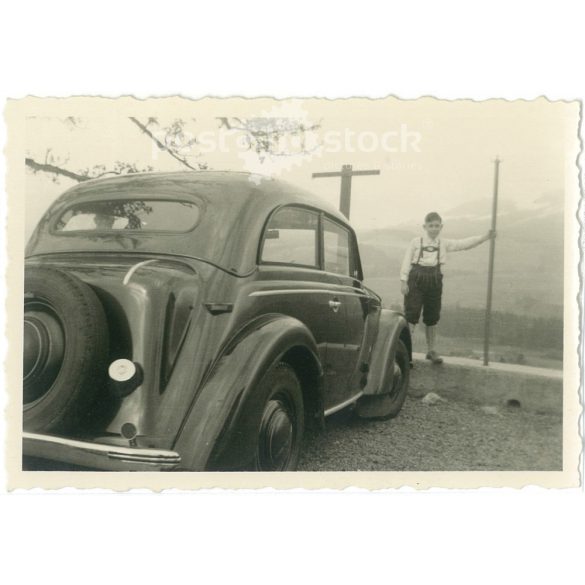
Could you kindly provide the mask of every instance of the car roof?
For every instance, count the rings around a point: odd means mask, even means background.
[[[27,246],[26,256],[76,252],[110,252],[131,251],[146,254],[171,254],[209,259],[221,266],[230,266],[240,273],[245,272],[255,265],[258,243],[268,216],[274,210],[284,205],[302,205],[323,211],[352,230],[344,216],[335,208],[315,195],[279,179],[274,179],[254,174],[228,171],[196,171],[165,173],[139,173],[87,181],[73,187],[56,200],[39,223]],[[67,233],[55,231],[54,226],[67,208],[73,204],[99,200],[123,199],[138,196],[160,199],[187,200],[191,198],[205,210],[196,228],[188,232],[170,234],[119,232],[96,237],[94,233],[72,232]]]
[[[217,205],[231,205],[237,201],[241,204],[243,199],[257,207],[257,211],[261,213],[263,207],[267,213],[276,206],[287,204],[298,204],[311,206],[322,210],[347,225],[347,218],[331,204],[312,193],[282,180],[254,173],[230,171],[217,171],[193,171],[132,173],[119,176],[89,180],[73,187],[67,191],[58,199],[59,207],[67,205],[74,199],[80,201],[115,195],[122,197],[138,190],[145,188],[150,191],[160,188],[160,198],[174,198],[178,191],[189,197],[189,187],[199,187],[198,191],[207,184],[227,187],[224,191],[215,192],[213,203]]]

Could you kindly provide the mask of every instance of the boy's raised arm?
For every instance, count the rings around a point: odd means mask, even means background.
[[[495,237],[495,232],[491,231],[479,236],[475,236],[467,238],[455,240],[450,239],[448,240],[443,240],[447,251],[451,252],[462,251],[467,250],[473,248],[490,239]]]

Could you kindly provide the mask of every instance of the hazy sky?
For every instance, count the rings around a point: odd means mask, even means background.
[[[342,164],[352,164],[355,169],[380,169],[380,176],[354,178],[351,221],[357,229],[383,227],[421,218],[429,210],[445,211],[474,200],[491,196],[494,155],[501,156],[501,201],[527,207],[544,194],[557,194],[561,206],[566,170],[572,163],[567,154],[577,132],[578,108],[575,103],[536,101],[447,102],[427,98],[414,101],[388,100],[294,100],[279,102],[268,100],[178,100],[171,113],[155,101],[136,105],[136,117],[145,123],[150,116],[159,118],[160,128],[170,125],[175,117],[187,120],[186,129],[200,144],[183,152],[190,161],[204,161],[213,169],[250,170],[278,176],[310,190],[337,205],[339,196],[339,179],[311,179],[312,172],[339,170]],[[127,119],[132,111],[118,107],[114,100],[104,100],[88,110],[71,109],[71,116],[80,116],[75,125],[64,121],[66,115],[30,117],[26,124],[26,154],[41,163],[54,157],[54,163],[74,171],[100,164],[110,169],[116,160],[152,166],[157,170],[185,170],[175,159],[161,151]],[[305,132],[304,152],[294,138],[275,146],[276,155],[262,160],[242,144],[244,133],[219,128],[218,116],[271,119],[294,128],[301,122],[306,128],[318,124],[319,128]],[[74,183],[62,177],[56,184],[45,174],[27,174],[27,238],[40,215],[56,196]]]

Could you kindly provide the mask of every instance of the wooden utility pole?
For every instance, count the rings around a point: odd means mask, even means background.
[[[349,220],[350,213],[352,176],[379,175],[381,170],[376,170],[352,171],[352,165],[343,165],[341,172],[329,172],[313,173],[311,178],[318,178],[341,177],[340,204],[339,209]]]
[[[493,236],[490,241],[488,279],[488,283],[484,331],[484,358],[483,363],[486,367],[489,363],[490,326],[492,303],[493,281],[495,250],[495,239]],[[492,232],[496,232],[498,196],[500,159],[497,156],[494,162],[494,184],[493,191],[492,214],[491,228]]]

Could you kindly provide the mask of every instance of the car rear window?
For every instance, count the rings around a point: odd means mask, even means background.
[[[183,201],[147,199],[134,199],[114,199],[80,203],[72,206],[63,212],[54,227],[56,232],[103,231],[185,232],[194,228],[198,223],[200,216],[200,208],[196,203]]]

